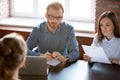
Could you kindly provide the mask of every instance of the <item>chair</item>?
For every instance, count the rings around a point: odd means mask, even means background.
[[[46,58],[41,56],[27,56],[26,58],[26,62],[24,67],[21,69],[20,68],[19,76],[20,74],[20,79],[25,80],[47,80],[47,67]]]

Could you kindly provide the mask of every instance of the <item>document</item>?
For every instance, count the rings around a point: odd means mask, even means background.
[[[61,63],[59,60],[55,59],[50,59],[52,60],[47,61],[47,65],[48,64],[52,66],[56,66]]]
[[[84,45],[82,45],[84,51],[87,55],[91,57],[91,61],[94,62],[106,63],[111,64],[110,60],[109,60],[104,51],[102,47],[96,47]]]

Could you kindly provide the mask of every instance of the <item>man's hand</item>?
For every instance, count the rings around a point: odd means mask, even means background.
[[[54,51],[52,54],[53,58],[54,58],[62,62],[68,61],[67,60],[67,58],[63,56],[58,52]]]
[[[44,57],[45,56],[47,61],[52,59],[53,57],[52,58],[52,53],[51,53],[47,51],[48,52],[44,53]]]

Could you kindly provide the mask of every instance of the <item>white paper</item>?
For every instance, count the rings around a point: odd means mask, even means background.
[[[60,61],[56,59],[52,59],[48,61],[47,60],[47,64],[48,64],[52,66],[56,66],[61,63],[60,62]]]
[[[109,60],[104,51],[102,47],[94,47],[92,46],[82,45],[84,51],[87,55],[91,57],[91,61],[94,62],[98,62],[111,64],[110,60]]]

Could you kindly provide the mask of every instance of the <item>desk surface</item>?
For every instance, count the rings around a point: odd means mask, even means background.
[[[120,66],[118,65],[107,64],[99,63],[90,63],[83,61],[80,60],[78,61],[67,67],[66,67],[59,72],[58,73],[50,72],[48,75],[48,80],[120,80]]]

